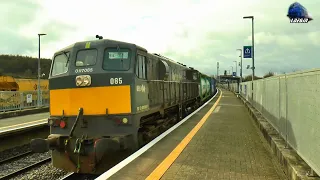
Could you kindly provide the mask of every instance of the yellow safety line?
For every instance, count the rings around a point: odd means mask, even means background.
[[[213,111],[219,102],[222,96],[222,90],[221,93],[218,99],[215,103],[211,108],[200,121],[189,133],[180,143],[161,163],[161,164],[157,166],[157,168],[145,179],[148,180],[156,180],[160,179],[167,170],[173,163],[176,159],[181,153],[191,140],[198,131],[206,121]]]
[[[42,120],[38,120],[24,123],[14,125],[2,127],[1,126],[0,131],[2,129],[6,129],[19,126],[30,124],[34,124],[32,123],[43,121],[48,119],[40,119]]]

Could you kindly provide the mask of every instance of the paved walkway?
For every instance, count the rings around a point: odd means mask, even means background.
[[[262,137],[258,132],[258,130],[253,124],[252,120],[244,106],[236,96],[232,93],[227,91],[223,91],[222,97],[218,105],[202,127],[193,138],[184,150],[162,177],[162,179],[212,179],[216,180],[225,179],[239,179],[247,180],[251,179],[258,180],[281,180],[286,179],[278,164],[273,158],[267,146]]]
[[[246,108],[234,94],[228,91],[222,91],[222,97],[214,110],[191,140],[167,170],[158,168],[161,163],[166,164],[165,159],[175,159],[169,155],[197,124],[205,115],[218,99],[217,97],[205,107],[183,124],[143,154],[115,174],[109,179],[114,179],[137,180],[149,178],[155,175],[163,174],[161,179],[184,180],[202,180],[206,179],[219,180],[223,179],[230,180],[285,180],[286,178],[278,163],[271,154],[270,150],[259,131],[254,125],[252,120]]]

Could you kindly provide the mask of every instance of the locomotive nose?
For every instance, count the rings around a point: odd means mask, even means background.
[[[37,153],[41,153],[48,152],[49,150],[49,144],[47,140],[46,139],[42,139],[38,138],[36,139],[32,139],[30,143],[30,146],[32,151]]]

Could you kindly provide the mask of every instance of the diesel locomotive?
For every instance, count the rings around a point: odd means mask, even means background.
[[[33,152],[46,152],[51,150],[53,166],[72,172],[96,174],[102,173],[106,170],[104,164],[110,157],[121,151],[135,151],[182,119],[212,97],[216,93],[215,79],[183,64],[157,54],[148,53],[146,49],[135,44],[100,38],[92,41],[77,42],[56,52],[53,57],[49,78],[50,102],[50,115],[48,122],[50,129],[50,135],[45,139],[33,139],[30,144]]]

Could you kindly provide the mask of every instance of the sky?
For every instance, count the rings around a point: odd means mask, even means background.
[[[217,61],[220,67],[219,74],[236,68],[236,61],[240,61],[240,51],[235,50],[252,44],[251,37],[251,20],[242,18],[245,16],[254,16],[254,47],[256,76],[262,76],[270,71],[280,74],[300,70],[307,70],[320,67],[319,55],[320,45],[320,0],[303,0],[299,1],[308,11],[314,19],[306,24],[291,24],[287,16],[288,6],[296,1],[284,0],[244,0],[240,1],[230,0],[217,1],[211,0],[115,0],[92,0],[88,1],[64,0],[0,0],[0,23],[4,25],[0,29],[0,54],[17,54],[38,57],[38,33],[46,33],[47,35],[41,37],[41,58],[52,58],[54,52],[78,41],[96,40],[95,35],[99,34],[106,39],[110,39],[133,43],[143,47],[151,53],[157,53],[197,69],[209,75],[217,75]],[[245,68],[252,65],[252,59],[243,58],[243,76],[251,74],[251,70]],[[237,66],[238,74],[241,67]]]

